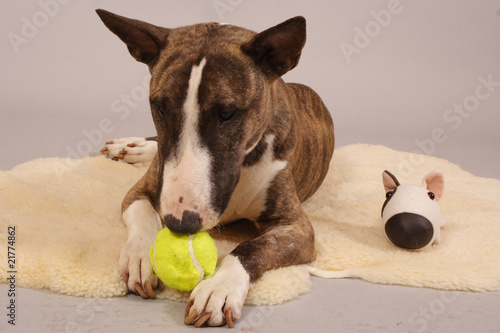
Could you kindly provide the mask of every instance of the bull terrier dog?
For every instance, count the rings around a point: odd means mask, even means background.
[[[382,174],[383,183],[386,194],[386,199],[382,208],[381,213],[387,239],[393,244],[404,249],[415,250],[421,250],[434,244],[438,244],[441,239],[440,228],[446,225],[446,220],[441,215],[438,202],[442,196],[444,188],[444,178],[442,172],[438,170],[432,172],[425,176],[422,181],[422,186],[410,185],[401,185],[395,176],[386,169]]]
[[[128,231],[128,239],[121,251],[119,263],[124,281],[130,291],[150,299],[161,286],[153,271],[148,252],[159,230],[165,227],[176,233],[193,233],[204,230],[229,228],[228,224],[238,221],[253,225],[258,233],[250,239],[241,243],[222,259],[214,276],[200,282],[190,295],[184,318],[186,324],[217,326],[227,324],[230,328],[239,317],[249,288],[267,270],[314,261],[314,229],[300,204],[316,192],[327,173],[334,148],[334,129],[330,114],[320,98],[313,90],[303,85],[285,83],[280,77],[297,65],[306,39],[306,26],[304,17],[295,17],[260,33],[231,25],[208,23],[170,29],[127,18],[102,10],[96,11],[106,26],[124,42],[135,59],[146,64],[151,74],[150,91],[150,105],[157,134],[156,138],[128,138],[108,142],[102,153],[129,163],[150,166],[145,174],[128,193],[122,202],[122,217]]]

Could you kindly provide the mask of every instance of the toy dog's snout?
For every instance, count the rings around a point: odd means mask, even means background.
[[[414,250],[420,249],[429,244],[433,237],[434,232],[432,223],[426,218],[420,215],[411,213],[399,213],[388,219],[385,225],[385,232],[390,241],[395,245],[402,248]]]

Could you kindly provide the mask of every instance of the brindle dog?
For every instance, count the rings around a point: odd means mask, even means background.
[[[173,29],[163,28],[139,21],[119,16],[103,10],[96,10],[104,24],[124,42],[135,59],[148,65],[151,74],[150,103],[157,134],[156,141],[132,139],[109,142],[103,153],[134,163],[151,163],[147,172],[127,194],[122,205],[123,220],[128,229],[128,239],[121,252],[119,263],[128,289],[146,298],[155,296],[155,289],[160,287],[149,260],[148,252],[159,230],[165,226],[177,233],[192,233],[243,220],[254,225],[258,233],[255,237],[238,245],[233,251],[222,259],[214,276],[200,282],[191,294],[185,315],[185,324],[216,326],[226,324],[231,327],[239,317],[249,288],[266,270],[311,262],[315,258],[313,228],[300,203],[315,193],[326,175],[334,148],[334,131],[331,116],[318,95],[305,85],[285,83],[280,77],[297,65],[306,39],[306,26],[304,17],[295,17],[258,34],[236,26],[207,23]]]

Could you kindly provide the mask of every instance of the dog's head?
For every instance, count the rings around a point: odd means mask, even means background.
[[[126,44],[130,53],[136,60],[147,64],[151,73],[150,100],[154,123],[158,133],[158,153],[159,163],[156,208],[169,228],[174,232],[185,233],[209,229],[215,226],[228,204],[239,178],[242,165],[256,161],[267,143],[261,137],[272,121],[273,115],[272,101],[276,98],[273,86],[279,77],[297,65],[306,38],[304,17],[296,17],[258,34],[242,28],[214,23],[201,24],[174,29],[161,28],[147,23],[119,16],[103,10],[96,11],[106,26]]]
[[[415,250],[422,249],[432,244],[436,236],[436,230],[440,228],[442,220],[439,207],[438,202],[442,195],[444,187],[444,179],[441,171],[435,171],[425,176],[422,181],[422,186],[408,185],[401,185],[395,176],[386,170],[382,173],[383,178],[383,182],[386,194],[386,199],[382,208],[382,217],[385,228],[386,235],[390,242],[397,246],[408,249]]]

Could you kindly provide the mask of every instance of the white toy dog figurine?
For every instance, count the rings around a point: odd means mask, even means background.
[[[444,186],[444,179],[441,171],[435,171],[425,176],[422,182],[422,187],[413,185],[400,185],[395,176],[386,170],[382,174],[386,197],[381,212],[387,238],[393,244],[399,247],[412,250],[420,250],[440,241],[440,228],[445,225],[446,221],[441,217],[438,202],[443,192]]]

